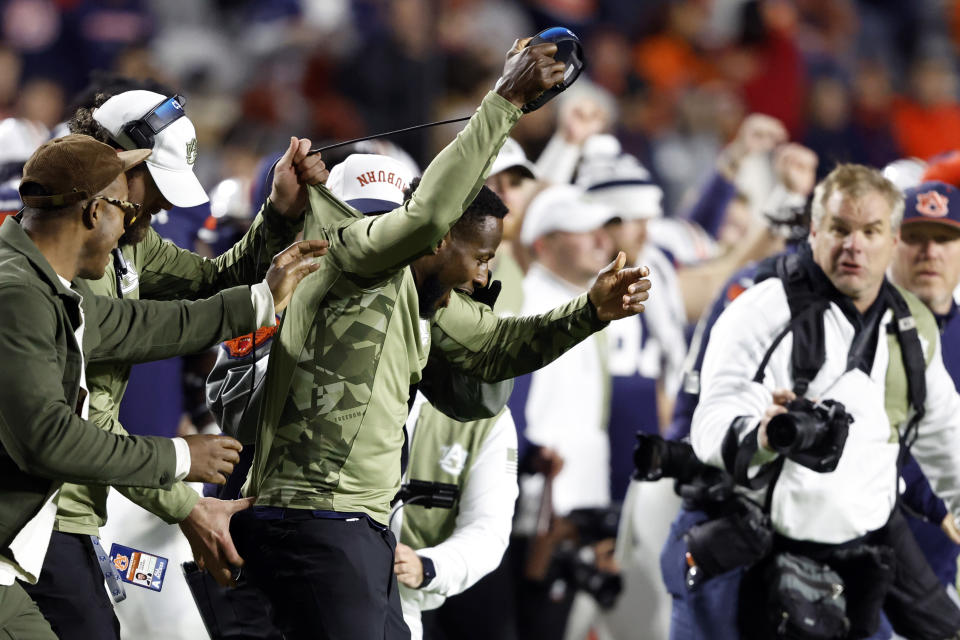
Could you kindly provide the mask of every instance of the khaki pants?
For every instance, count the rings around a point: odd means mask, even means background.
[[[17,581],[11,586],[0,586],[0,640],[58,640],[49,624],[40,612],[36,604],[32,601]]]

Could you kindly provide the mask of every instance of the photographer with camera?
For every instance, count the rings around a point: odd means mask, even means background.
[[[908,447],[954,515],[960,514],[960,401],[942,362],[936,325],[930,313],[914,296],[890,284],[883,276],[897,245],[904,200],[895,186],[871,168],[841,164],[815,189],[809,247],[776,262],[776,274],[740,295],[716,321],[703,363],[700,402],[693,419],[691,442],[699,459],[728,471],[741,485],[766,489],[765,508],[773,527],[773,552],[748,570],[739,594],[739,631],[745,637],[870,638],[879,627],[881,606],[897,632],[912,638],[954,638],[960,630],[960,611],[949,599],[921,555],[897,507],[898,469]],[[718,583],[706,580],[692,588],[713,591]],[[686,558],[692,570],[699,562],[693,551]],[[729,632],[714,628],[715,638]]]

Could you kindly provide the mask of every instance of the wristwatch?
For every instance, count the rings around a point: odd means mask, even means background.
[[[421,561],[423,570],[423,580],[417,588],[421,589],[427,586],[436,576],[435,566],[432,560],[428,557],[417,555]]]

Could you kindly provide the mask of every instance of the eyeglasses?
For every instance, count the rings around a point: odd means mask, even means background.
[[[142,206],[141,204],[101,195],[97,195],[92,198],[92,200],[100,199],[121,209],[124,213],[124,226],[128,227],[136,221]]]

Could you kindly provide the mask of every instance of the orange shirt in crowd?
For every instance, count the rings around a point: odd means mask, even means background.
[[[960,104],[955,103],[926,107],[900,97],[894,104],[892,119],[895,138],[904,155],[927,159],[937,154],[960,148]]]

